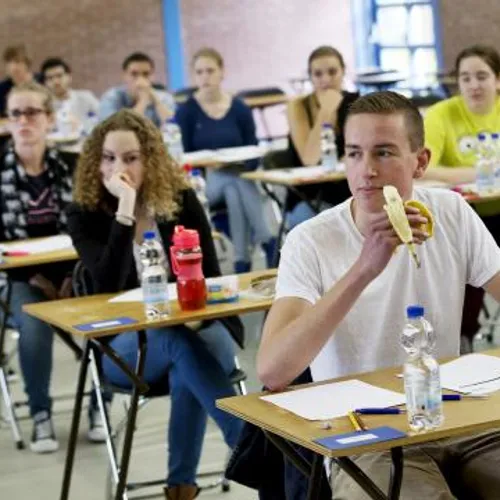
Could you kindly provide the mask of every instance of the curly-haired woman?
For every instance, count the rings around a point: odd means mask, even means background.
[[[8,126],[12,135],[12,141],[0,157],[0,241],[10,241],[51,236],[66,232],[67,221],[64,210],[72,198],[72,176],[77,156],[61,153],[46,146],[46,137],[53,125],[54,115],[51,94],[42,86],[32,81],[13,88],[9,94],[7,101]],[[35,266],[9,271],[11,289],[10,306],[14,321],[19,331],[19,359],[30,411],[34,424],[30,447],[35,453],[47,453],[56,451],[58,446],[51,419],[51,401],[49,390],[52,367],[53,332],[50,326],[22,312],[23,305],[66,296],[72,290],[70,277],[72,263],[53,265]]]
[[[74,203],[68,210],[69,231],[84,265],[91,274],[96,292],[117,292],[139,286],[139,249],[145,230],[153,230],[160,236],[168,257],[174,228],[177,223],[199,232],[203,255],[203,270],[206,277],[216,276],[220,273],[208,222],[194,192],[189,188],[183,173],[167,154],[160,133],[152,122],[129,110],[122,110],[96,127],[84,146],[75,176]],[[215,399],[235,394],[228,376],[234,368],[234,355],[232,337],[241,345],[243,333],[240,321],[236,317],[222,320],[204,323],[196,332],[186,326],[151,329],[146,332],[148,344],[144,377],[147,383],[164,382],[170,386],[171,410],[168,438],[169,452],[166,498],[193,499],[198,491],[195,481],[196,471],[200,456],[207,412],[222,429],[226,443],[231,447],[235,446],[241,427],[239,420],[215,408]],[[135,332],[112,337],[109,345],[133,368],[136,363],[137,341]],[[129,379],[105,356],[102,363],[104,376],[114,384],[125,387],[130,385]]]

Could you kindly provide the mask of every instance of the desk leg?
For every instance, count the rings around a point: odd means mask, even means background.
[[[90,349],[90,343],[86,339],[84,347],[81,361],[76,393],[71,427],[68,444],[64,472],[62,488],[60,498],[62,500],[67,500],[69,495],[70,486],[75,452],[76,444],[80,421],[82,405],[84,394],[85,384],[87,375]]]
[[[402,447],[391,448],[391,456],[392,462],[390,479],[389,490],[388,496],[389,500],[399,500],[403,476],[403,451]]]
[[[123,496],[125,490],[133,438],[134,429],[135,429],[138,406],[138,399],[142,389],[135,384],[134,386],[131,398],[125,435],[119,474],[119,482],[116,489],[115,500],[122,500]],[[137,332],[138,338],[138,354],[136,368],[136,374],[139,379],[142,379],[144,368],[147,343],[145,330],[141,330]]]
[[[321,479],[323,471],[324,463],[324,456],[315,453],[314,457],[309,481],[307,499],[310,500],[319,500],[321,493]]]

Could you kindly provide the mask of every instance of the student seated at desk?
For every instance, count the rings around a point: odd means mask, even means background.
[[[255,126],[251,109],[239,99],[233,97],[222,89],[221,85],[224,74],[224,64],[222,56],[215,49],[205,48],[198,51],[194,56],[192,62],[197,90],[177,111],[176,119],[181,129],[184,148],[186,152],[208,149],[214,149],[253,145],[258,144],[255,132]],[[260,243],[265,252],[268,267],[272,267],[276,241],[272,235],[265,218],[261,196],[254,182],[240,178],[239,174],[243,169],[250,170],[257,168],[258,160],[246,161],[244,166],[238,165],[227,166],[217,170],[212,168],[207,171],[206,195],[211,206],[224,202],[227,207],[231,237],[234,246],[235,260],[235,273],[248,272],[251,266],[250,241]]]
[[[150,119],[159,127],[167,120],[173,116],[175,108],[174,97],[167,92],[153,88],[153,80],[155,65],[151,57],[141,52],[136,52],[131,54],[124,60],[122,65],[124,85],[111,88],[104,93],[101,98],[99,112],[99,119],[103,120],[120,110],[126,108],[132,109],[138,113]]]
[[[453,185],[475,182],[475,172],[477,137],[478,133],[500,133],[500,98],[497,93],[500,86],[500,56],[494,47],[476,45],[465,49],[457,56],[455,70],[458,80],[460,95],[445,100],[429,108],[424,119],[427,146],[431,152],[430,168],[426,171],[425,178],[443,181]],[[463,338],[468,340],[471,345],[474,336],[480,328],[478,320],[484,296],[484,290],[467,286],[462,331]],[[478,213],[498,244],[500,244],[500,200],[487,203],[482,203],[477,206]]]
[[[379,92],[362,97],[352,105],[348,113],[345,130],[347,175],[353,198],[316,216],[290,231],[282,251],[277,282],[276,300],[267,318],[257,359],[258,374],[266,386],[275,390],[282,389],[310,365],[314,382],[402,364],[406,356],[399,339],[405,323],[405,310],[408,305],[421,302],[437,334],[436,350],[439,357],[458,356],[462,305],[466,283],[486,289],[496,300],[500,300],[500,250],[481,220],[460,195],[451,191],[414,187],[414,179],[422,178],[430,159],[430,152],[424,145],[423,120],[418,110],[407,98],[392,92]],[[460,498],[496,499],[500,490],[500,432],[489,432],[484,434],[438,441],[426,445],[406,447],[401,499],[451,500],[456,494]],[[423,267],[417,269],[408,252],[402,248],[395,252],[400,242],[387,217],[382,189],[386,185],[395,185],[404,200],[416,199],[426,203],[437,221],[432,239],[418,228],[426,220],[415,208],[406,209]],[[391,452],[358,455],[353,461],[385,492],[389,483]],[[349,476],[334,464],[332,472],[333,499],[365,500],[367,496]]]
[[[67,222],[65,208],[72,199],[72,177],[77,156],[62,153],[46,147],[46,137],[53,124],[54,118],[52,98],[47,89],[35,82],[22,84],[12,89],[8,96],[7,105],[8,124],[13,140],[0,158],[0,241],[12,241],[51,236],[66,232]],[[51,420],[51,403],[49,388],[52,366],[53,331],[50,326],[22,311],[23,305],[68,296],[71,292],[71,271],[74,263],[22,268],[8,272],[12,290],[10,306],[14,321],[19,331],[19,360],[29,404],[30,414],[35,422],[30,447],[34,452],[41,453],[57,451],[58,446]]]
[[[342,87],[345,71],[345,64],[342,54],[336,49],[329,46],[320,46],[311,53],[308,60],[308,71],[314,91],[305,97],[300,97],[289,103],[287,113],[290,130],[289,145],[289,156],[290,166],[305,166],[318,165],[321,161],[321,131],[323,124],[327,123],[332,125],[335,135],[338,157],[342,158],[344,154],[344,127],[348,106],[357,99],[360,94],[343,91]],[[350,197],[347,180],[302,188],[301,193],[313,202],[321,190],[323,202],[329,205],[335,205]],[[287,197],[288,215],[288,224],[290,228],[314,216],[315,212],[307,202],[301,200],[297,195],[292,194]]]
[[[190,188],[183,172],[167,154],[160,132],[152,122],[129,110],[122,110],[97,126],[85,143],[75,176],[74,203],[68,210],[69,231],[83,264],[90,271],[96,293],[118,292],[138,287],[142,264],[139,258],[139,250],[145,231],[153,230],[160,236],[169,260],[174,226],[178,224],[199,231],[203,256],[203,270],[206,277],[219,276],[220,272],[208,221],[194,191]],[[144,377],[147,384],[163,382],[170,387],[171,409],[168,437],[169,456],[166,495],[168,499],[192,500],[198,492],[195,480],[204,435],[207,412],[222,430],[226,442],[231,448],[236,444],[242,425],[240,421],[215,407],[215,400],[236,394],[228,378],[234,367],[234,349],[232,337],[241,345],[243,340],[242,324],[237,317],[202,323],[198,328],[185,326],[151,329],[146,332],[148,343]],[[133,369],[136,365],[137,339],[136,333],[127,333],[111,338],[110,345]],[[124,373],[108,358],[104,356],[102,364],[104,376],[113,384],[128,388],[130,382]]]

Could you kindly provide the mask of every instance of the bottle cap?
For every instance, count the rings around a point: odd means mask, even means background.
[[[195,230],[187,229],[183,226],[179,225],[174,227],[173,241],[173,245],[178,248],[185,249],[200,246],[200,241],[198,232]]]
[[[156,235],[154,231],[145,231],[143,235],[145,241],[146,240],[150,240],[155,239]]]
[[[412,305],[407,307],[407,318],[410,319],[414,318],[423,317],[424,315],[424,307],[423,307],[419,305]]]
[[[322,128],[333,128],[331,123],[326,122],[328,123],[323,123],[322,126]]]
[[[186,163],[182,167],[185,173],[189,174],[192,173],[192,169],[193,170],[191,165]]]
[[[202,173],[200,169],[192,169],[191,174],[193,176],[202,176]]]
[[[482,133],[481,133],[477,135],[478,139],[478,140],[483,141],[485,141],[487,137],[486,138],[486,134]]]
[[[491,135],[492,139],[496,140],[499,139],[500,136],[499,133],[492,133]]]

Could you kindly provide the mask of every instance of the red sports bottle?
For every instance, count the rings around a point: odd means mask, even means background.
[[[204,308],[206,304],[207,292],[205,281],[202,268],[202,259],[203,257],[200,245],[199,235],[196,230],[185,229],[184,226],[176,226],[174,230],[173,240],[173,244],[170,249],[172,267],[177,279],[177,287],[178,299],[180,306],[183,311],[189,311]]]

